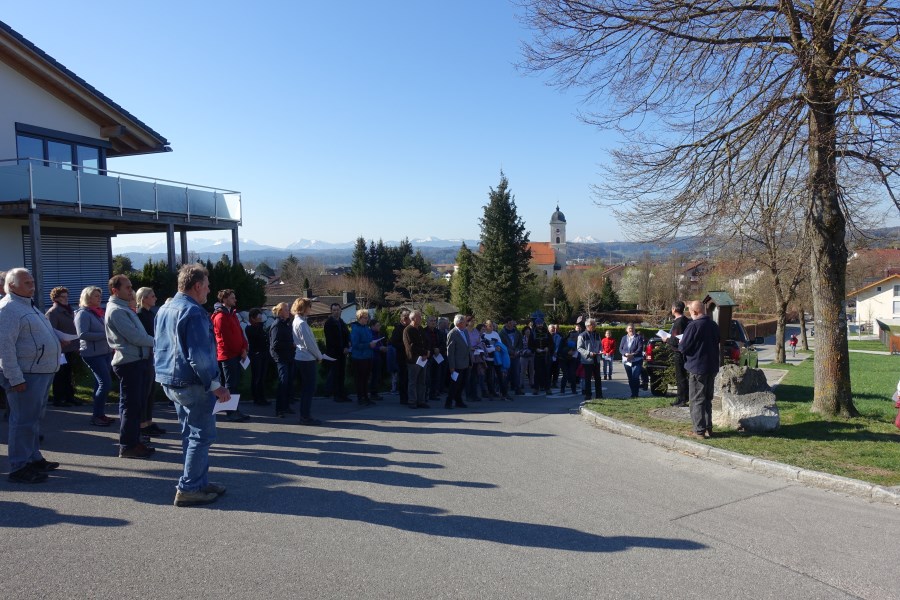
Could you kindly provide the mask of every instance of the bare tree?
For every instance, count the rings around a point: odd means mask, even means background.
[[[386,293],[385,300],[390,304],[396,306],[409,303],[415,309],[424,310],[427,304],[445,300],[449,288],[442,279],[435,279],[431,274],[423,273],[419,269],[411,268],[394,271],[396,279],[394,291]]]
[[[900,204],[891,187],[900,170],[900,11],[894,2],[854,0],[524,0],[525,18],[537,33],[533,43],[525,46],[525,69],[554,72],[553,83],[562,87],[583,87],[600,112],[584,117],[595,125],[617,125],[630,142],[613,153],[619,179],[612,182],[621,213],[664,236],[721,232],[731,211],[730,190],[737,185],[745,190],[757,175],[773,169],[784,153],[803,159],[806,188],[803,211],[808,239],[816,333],[814,411],[831,415],[856,416],[851,394],[844,301],[847,254],[845,239],[852,198],[839,183],[839,176],[859,175],[881,183],[899,210]],[[690,206],[682,215],[671,206]]]

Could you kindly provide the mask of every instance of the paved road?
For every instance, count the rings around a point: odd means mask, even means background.
[[[329,419],[326,428],[305,428],[264,416],[248,424],[222,424],[212,460],[214,477],[229,487],[227,495],[210,508],[176,509],[171,504],[181,456],[173,439],[161,438],[157,460],[143,462],[114,458],[114,432],[85,428],[87,409],[51,409],[45,423],[47,456],[65,463],[45,485],[19,486],[0,481],[0,598],[345,598],[779,598],[896,598],[900,509],[720,466],[594,429],[573,413],[578,397],[522,397],[511,403],[484,402],[469,410],[409,410],[387,402],[366,410],[316,399],[317,415]],[[161,425],[172,428],[172,411],[161,409]]]

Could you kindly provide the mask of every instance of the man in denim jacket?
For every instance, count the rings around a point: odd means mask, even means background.
[[[209,292],[208,271],[200,265],[190,264],[182,267],[178,275],[178,293],[159,310],[156,319],[156,339],[154,357],[156,380],[161,384],[166,395],[174,403],[182,429],[182,444],[184,456],[184,471],[178,482],[174,504],[179,507],[212,503],[225,492],[225,487],[208,481],[208,450],[216,435],[216,424],[213,408],[216,401],[225,402],[230,399],[230,392],[220,384],[216,350],[216,343],[211,321],[203,307]]]

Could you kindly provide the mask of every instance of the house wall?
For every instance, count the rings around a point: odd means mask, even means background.
[[[22,226],[27,224],[25,220],[0,219],[0,270],[6,270],[16,267],[20,267],[24,265],[24,261],[22,237]]]
[[[0,63],[0,87],[3,91],[3,99],[0,103],[0,159],[17,158],[15,122],[41,127],[62,131],[67,133],[100,139],[100,125],[93,122],[4,63]]]
[[[856,315],[857,324],[866,324],[870,331],[874,331],[875,319],[887,320],[896,318],[900,318],[900,315],[893,313],[893,303],[895,299],[893,290],[894,285],[900,285],[900,278],[886,282],[881,286],[883,291],[877,292],[874,288],[859,295],[857,300]]]

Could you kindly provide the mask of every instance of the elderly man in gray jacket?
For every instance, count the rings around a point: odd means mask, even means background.
[[[16,268],[7,272],[4,283],[6,294],[0,302],[0,384],[6,391],[10,411],[8,446],[10,466],[9,481],[17,483],[38,483],[47,480],[47,473],[59,467],[59,463],[45,460],[39,449],[39,422],[45,412],[49,389],[60,362],[61,346],[52,326],[46,316],[33,305],[35,285],[32,275],[25,268]]]
[[[105,315],[105,325],[107,341],[114,354],[112,361],[113,370],[120,379],[120,443],[119,458],[147,459],[156,451],[140,442],[140,425],[144,402],[149,401],[148,392],[151,382],[151,361],[154,338],[148,334],[130,304],[135,296],[130,280],[125,275],[116,275],[109,280],[110,297]]]

